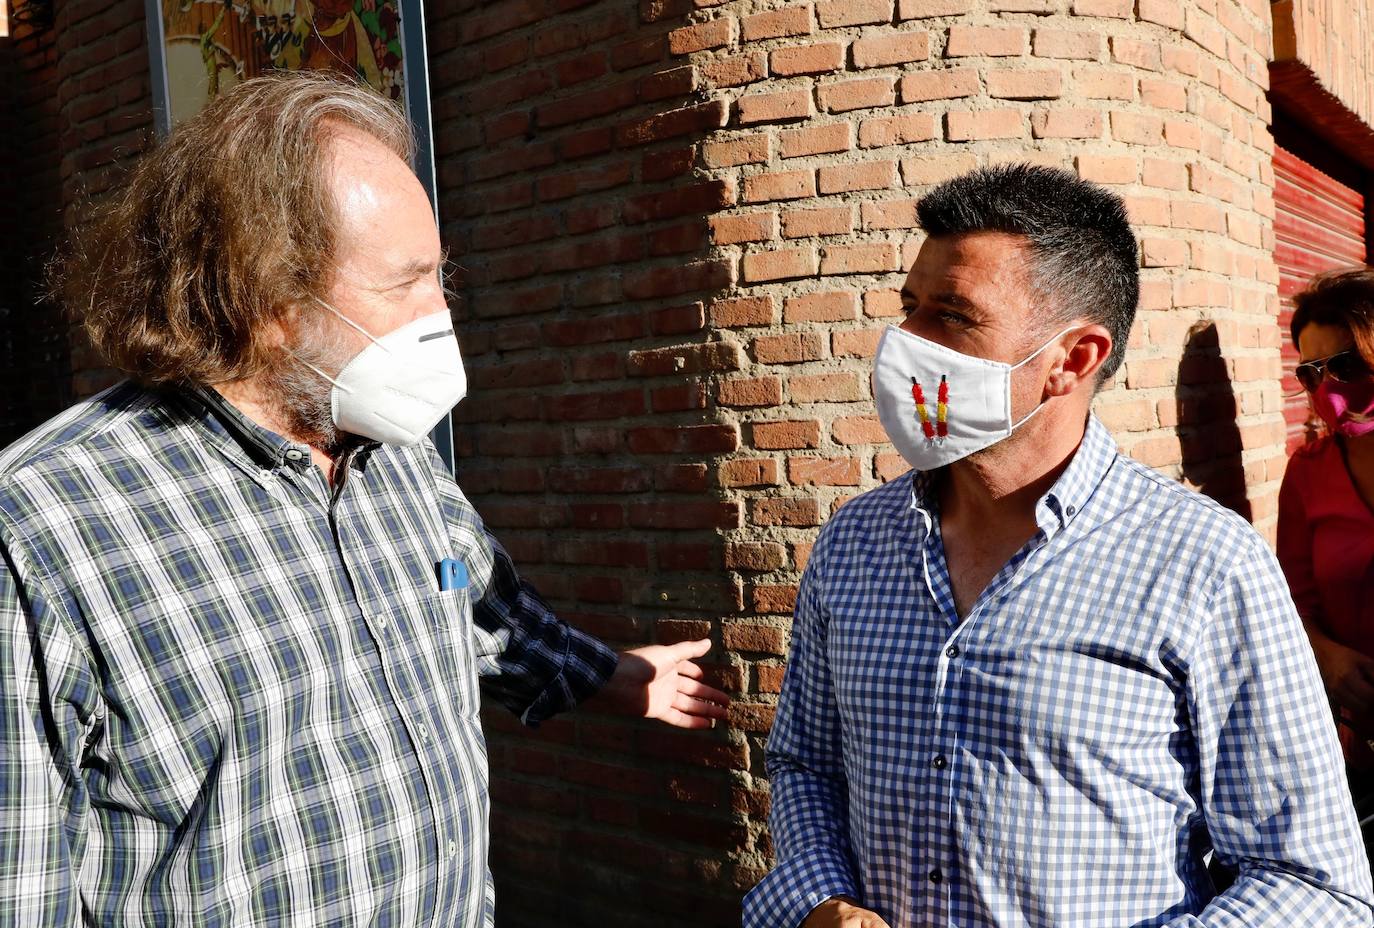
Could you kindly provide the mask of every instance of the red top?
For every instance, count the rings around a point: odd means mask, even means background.
[[[1289,461],[1280,491],[1277,552],[1299,612],[1335,641],[1374,657],[1374,512],[1360,496],[1352,480],[1337,441],[1328,435],[1297,451]],[[1374,754],[1344,725],[1340,729],[1348,760],[1363,768],[1374,767]]]

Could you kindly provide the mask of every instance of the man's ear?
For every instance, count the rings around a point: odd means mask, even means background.
[[[1113,345],[1112,337],[1108,329],[1098,324],[1092,324],[1065,334],[1060,343],[1065,351],[1063,358],[1052,367],[1046,383],[1046,391],[1049,396],[1064,396],[1070,394],[1086,385],[1090,391],[1095,390],[1099,371],[1110,355]]]

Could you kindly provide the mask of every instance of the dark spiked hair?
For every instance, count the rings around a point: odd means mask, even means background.
[[[944,182],[923,197],[916,208],[920,225],[932,238],[992,231],[1023,236],[1029,247],[1031,283],[1050,303],[1045,328],[1081,317],[1107,327],[1114,345],[1100,372],[1101,380],[1111,376],[1121,363],[1137,307],[1139,292],[1137,244],[1120,197],[1058,168],[1019,163],[979,169]]]

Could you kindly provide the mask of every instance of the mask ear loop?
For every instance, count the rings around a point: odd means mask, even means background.
[[[1057,333],[1039,348],[1020,362],[1011,366],[1009,370],[1013,371],[1023,366],[1042,353],[1066,333],[1074,330],[1078,326],[1074,325],[1066,328]],[[1044,407],[1046,401],[1041,401],[1026,415],[1011,426],[1009,432],[1013,432],[1030,419]]]

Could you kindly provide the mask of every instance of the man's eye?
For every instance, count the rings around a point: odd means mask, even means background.
[[[941,310],[937,313],[937,317],[940,321],[957,326],[966,326],[970,324],[968,318],[957,312],[950,310]]]

